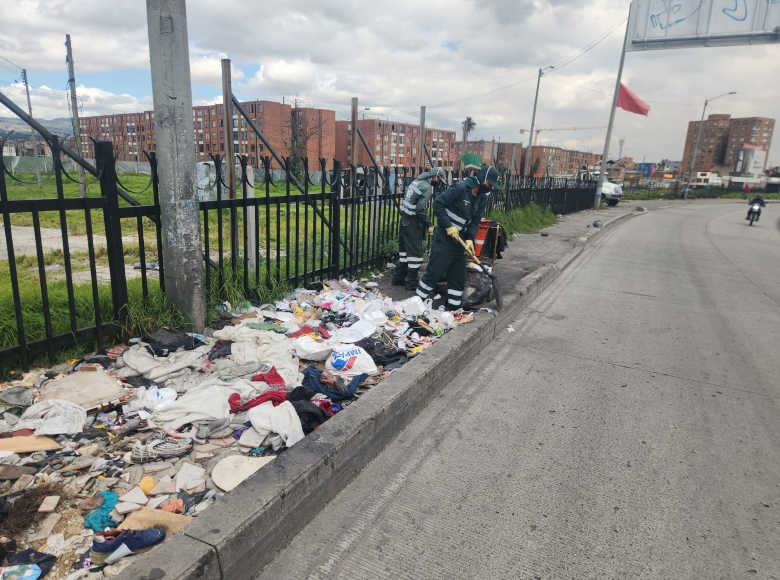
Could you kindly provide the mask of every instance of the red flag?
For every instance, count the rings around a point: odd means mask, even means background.
[[[647,116],[650,110],[650,106],[643,101],[633,92],[621,83],[619,90],[617,106],[633,113]]]

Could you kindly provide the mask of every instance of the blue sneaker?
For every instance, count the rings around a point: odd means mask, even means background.
[[[96,533],[93,542],[90,557],[94,564],[104,564],[106,559],[124,544],[133,554],[146,552],[165,539],[166,534],[163,529],[152,528],[145,530],[120,530]]]

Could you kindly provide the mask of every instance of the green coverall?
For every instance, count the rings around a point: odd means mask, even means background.
[[[476,177],[470,177],[452,186],[434,201],[434,210],[437,220],[437,225],[433,238],[430,259],[424,275],[417,288],[416,294],[424,299],[435,290],[438,282],[445,273],[447,277],[447,298],[446,307],[454,311],[461,306],[466,277],[467,259],[463,247],[446,233],[447,228],[454,226],[458,229],[463,240],[473,240],[487,204],[489,193],[478,193],[476,197],[472,195],[472,189],[480,185],[480,177],[484,181],[483,173],[487,173],[488,168],[484,168]],[[497,175],[497,171],[491,167],[493,171]]]
[[[407,290],[413,290],[417,287],[419,270],[423,261],[423,240],[427,229],[432,225],[427,214],[428,203],[433,193],[431,178],[435,176],[442,180],[445,175],[444,169],[436,168],[419,175],[408,187],[400,208],[401,216],[399,232],[399,261],[392,279],[392,285],[405,285]]]

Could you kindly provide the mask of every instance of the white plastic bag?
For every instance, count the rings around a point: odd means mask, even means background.
[[[292,350],[299,358],[304,360],[319,361],[326,360],[333,350],[333,344],[326,341],[322,342],[318,342],[307,336],[301,336],[293,341],[292,346]]]
[[[138,402],[142,403],[145,408],[153,412],[161,409],[175,401],[178,397],[176,390],[169,388],[160,388],[153,386],[142,391],[143,387],[136,392]]]
[[[355,376],[364,373],[371,375],[377,374],[378,370],[372,358],[363,348],[352,345],[337,345],[326,362],[326,369],[335,372],[351,376]]]
[[[413,297],[397,304],[403,311],[404,315],[422,316],[426,309],[425,305],[420,297],[414,295]]]

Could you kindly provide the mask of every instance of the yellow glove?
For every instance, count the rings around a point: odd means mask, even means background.
[[[474,244],[472,240],[465,240],[466,249],[465,254],[469,256],[473,256],[475,255],[474,248]]]
[[[429,226],[428,229],[428,235],[433,235],[434,231],[434,226]]]
[[[448,236],[455,238],[459,238],[459,232],[457,227],[453,226],[450,227],[445,229]]]

